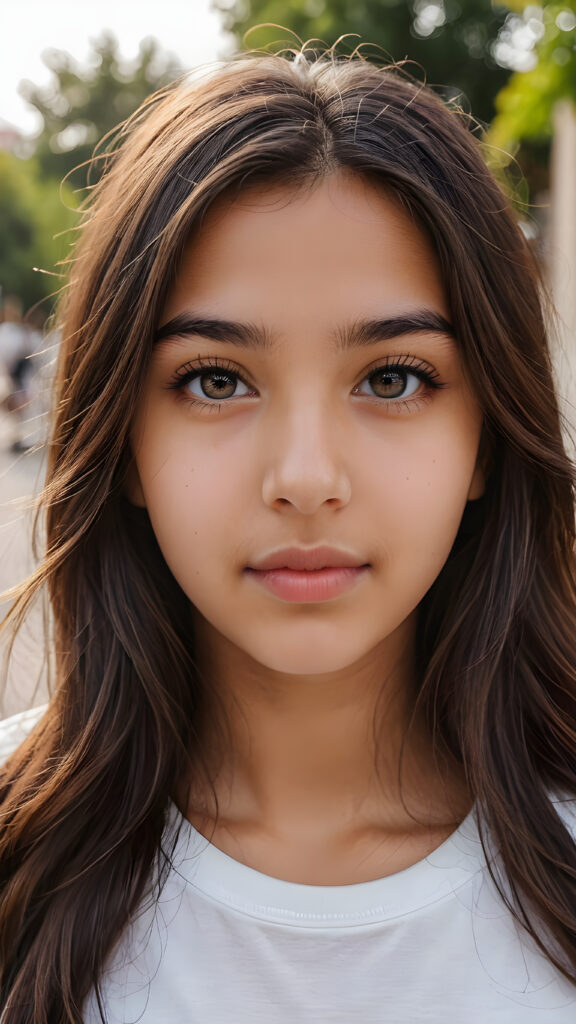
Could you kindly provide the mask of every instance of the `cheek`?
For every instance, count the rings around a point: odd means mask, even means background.
[[[136,458],[140,479],[149,516],[157,539],[167,564],[180,584],[193,600],[193,589],[203,580],[208,565],[212,576],[219,560],[216,556],[230,540],[231,522],[241,499],[245,475],[237,460],[231,460],[225,450],[215,445],[191,445],[189,435],[180,439],[174,432],[168,444],[159,432],[151,431],[142,436],[140,448],[142,455]]]
[[[461,521],[475,469],[480,432],[480,418],[462,414],[429,422],[427,428],[404,438],[404,442],[390,445],[384,456],[380,453],[379,464],[383,470],[374,476],[374,493],[370,500],[372,509],[380,510],[384,531],[388,525],[389,535],[381,537],[388,556],[394,561],[394,551],[403,551],[405,569],[412,565],[416,572],[420,569],[427,575],[438,573],[448,556]]]

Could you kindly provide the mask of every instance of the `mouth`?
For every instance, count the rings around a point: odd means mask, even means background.
[[[369,563],[355,566],[326,566],[312,570],[283,567],[261,570],[249,568],[245,571],[252,580],[283,601],[305,603],[328,601],[340,596],[354,587],[367,576],[370,570]]]

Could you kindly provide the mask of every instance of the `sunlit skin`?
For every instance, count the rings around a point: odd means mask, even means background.
[[[434,762],[430,738],[417,718],[405,750],[402,795],[397,781],[400,742],[412,708],[415,683],[412,662],[416,608],[440,571],[451,548],[467,501],[483,494],[484,479],[478,456],[482,416],[464,373],[456,341],[449,328],[419,329],[337,352],[332,338],[362,320],[404,317],[423,312],[450,322],[450,313],[431,241],[398,201],[356,175],[340,172],[305,190],[252,188],[215,204],[187,249],[160,325],[181,314],[252,324],[266,333],[270,347],[255,349],[191,334],[163,337],[156,345],[132,436],[135,465],[129,497],[146,506],[166,562],[193,605],[195,648],[229,711],[231,743],[215,781],[221,811],[213,840],[224,851],[265,873],[309,884],[345,884],[391,874],[428,855],[457,825],[472,803],[458,772]],[[371,567],[355,585],[336,598],[305,603],[282,600],[257,583],[246,567],[281,547],[324,544],[346,550]],[[398,363],[402,369],[396,390],[378,391],[374,370]],[[217,382],[211,368],[192,378],[197,358],[225,363]],[[205,832],[199,797],[182,809]],[[377,695],[381,697],[377,747],[372,736]],[[431,376],[433,384],[410,373],[412,367]]]

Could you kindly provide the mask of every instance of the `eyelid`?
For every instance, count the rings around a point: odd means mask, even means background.
[[[362,375],[358,378],[358,384],[376,370],[380,368],[400,367],[405,370],[415,372],[420,371],[424,375],[432,382],[439,381],[440,375],[436,368],[425,360],[409,353],[405,353],[402,355],[397,355],[389,354],[376,360],[362,371]],[[438,383],[434,386],[443,386]]]
[[[243,371],[238,365],[227,359],[222,357],[197,357],[196,359],[186,362],[176,370],[167,386],[168,389],[177,389],[182,387],[187,378],[189,379],[194,375],[199,376],[210,369],[228,372],[235,375],[244,383],[248,386],[251,386],[245,376]]]
[[[177,386],[177,382],[187,375],[211,369],[223,370],[236,374],[244,383],[248,384],[247,376],[243,368],[225,357],[207,357],[199,356],[194,359],[186,362],[175,371],[170,386]],[[405,353],[401,355],[388,354],[375,360],[363,369],[361,374],[358,378],[358,383],[376,369],[383,367],[401,367],[405,369],[422,370],[432,379],[440,378],[436,368],[425,360],[410,353]]]

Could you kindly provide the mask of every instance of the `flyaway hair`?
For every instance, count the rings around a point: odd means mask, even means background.
[[[461,764],[484,823],[500,852],[512,910],[552,962],[576,984],[576,851],[550,796],[576,794],[576,645],[573,470],[563,446],[534,258],[504,194],[487,169],[469,120],[396,68],[378,68],[363,58],[325,54],[293,62],[293,55],[246,55],[179,83],[151,102],[126,125],[92,194],[59,313],[62,337],[46,486],[41,505],[47,528],[46,557],[10,613],[16,623],[39,588],[47,586],[54,620],[56,672],[54,693],[45,716],[3,768],[0,780],[0,1005],[3,1024],[79,1024],[88,991],[97,986],[107,959],[142,900],[155,897],[170,861],[164,829],[177,781],[189,776],[210,783],[200,741],[212,708],[210,684],[198,668],[189,603],[163,561],[145,510],[131,506],[123,494],[131,459],[129,436],[161,312],[186,247],[216,197],[262,182],[308,188],[342,167],[393,194],[430,235],[436,251],[467,376],[483,411],[488,482],[485,496],[467,509],[451,557],[419,609],[419,696],[439,752]]]

